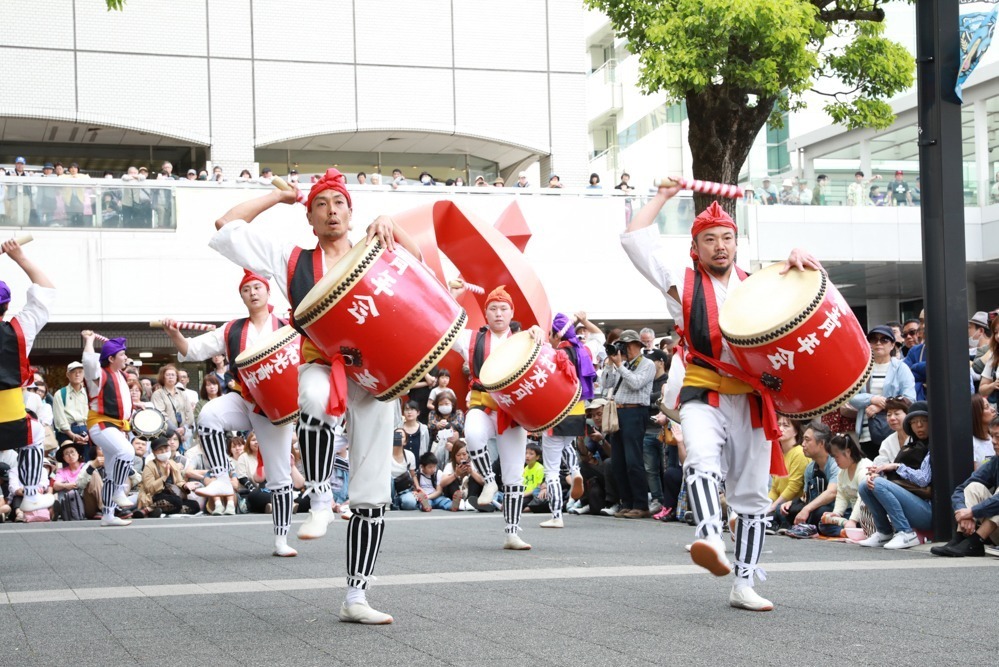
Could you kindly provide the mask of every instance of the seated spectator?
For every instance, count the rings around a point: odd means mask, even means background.
[[[979,394],[974,394],[972,398],[971,408],[972,416],[973,448],[973,463],[975,470],[987,459],[993,455],[993,449],[991,440],[989,436],[991,423],[996,416],[996,409],[987,399]]]
[[[171,456],[171,447],[167,438],[161,436],[154,439],[151,444],[154,458],[144,469],[140,486],[138,506],[140,510],[152,508],[158,509],[164,514],[197,514],[200,510],[196,501],[186,499],[182,486],[185,481],[183,470]]]
[[[449,456],[453,444],[464,435],[464,420],[462,411],[456,407],[456,398],[453,392],[447,390],[437,394],[433,402],[428,422],[429,437],[434,443],[432,449],[437,457]]]
[[[859,486],[866,483],[868,470],[873,463],[865,457],[853,432],[834,434],[830,440],[830,453],[839,468],[835,505],[832,511],[822,516],[819,531],[823,536],[838,537],[844,528],[854,528],[859,526],[860,513],[863,506],[859,496]]]
[[[525,457],[525,464],[523,476],[524,490],[524,512],[536,512],[541,513],[549,511],[547,503],[546,485],[544,479],[544,469],[541,462],[542,452],[541,448],[535,441],[528,441]]]
[[[783,452],[785,465],[789,475],[783,477],[773,476],[769,495],[771,505],[767,513],[772,514],[776,512],[778,508],[801,498],[804,490],[805,473],[809,462],[801,446],[804,433],[804,426],[802,422],[782,416],[778,418],[778,424],[781,431],[779,442]]]
[[[148,449],[149,442],[143,437],[136,436],[131,442],[135,453],[132,465],[133,471],[139,475],[143,472],[147,458],[152,458]]]
[[[259,450],[259,442],[254,432],[250,431],[245,438],[236,435],[229,440],[229,452],[233,474],[237,481],[233,488],[238,490],[241,505],[244,501],[249,513],[269,513],[267,508],[270,501],[270,495],[266,489],[266,472],[262,455]],[[230,501],[226,499],[224,509],[219,511],[212,507],[212,513],[217,515],[221,514],[232,515],[236,512]]]
[[[667,522],[679,520],[679,514],[678,501],[684,485],[682,467],[686,457],[686,451],[682,431],[678,422],[670,420],[665,431],[666,437],[665,445],[667,450],[666,463],[663,475],[663,482],[664,498],[662,511],[652,518]]]
[[[402,428],[406,436],[405,448],[413,454],[415,459],[419,460],[422,455],[430,450],[430,436],[428,426],[419,422],[420,404],[410,399],[403,408],[403,420]]]
[[[391,464],[392,484],[392,509],[411,511],[417,509],[417,503],[415,493],[415,477],[416,469],[415,458],[412,453],[404,448],[405,434],[402,429],[396,429],[393,435],[393,456]]]
[[[839,469],[835,461],[830,455],[830,443],[831,433],[826,425],[814,420],[806,426],[802,439],[802,450],[805,456],[812,460],[806,467],[804,479],[804,498],[781,505],[777,516],[783,527],[792,527],[786,532],[789,536],[801,538],[814,537],[818,531],[817,527],[823,514],[832,510],[835,502]]]
[[[906,443],[909,437],[903,429],[904,419],[912,403],[908,397],[892,397],[886,400],[885,409],[887,422],[892,431],[882,442],[878,454],[873,460],[874,465],[879,465],[893,462],[901,449]]]
[[[990,436],[994,451],[992,456],[984,463],[966,480],[956,487],[951,499],[957,530],[952,540],[945,545],[939,545],[931,548],[931,553],[938,556],[955,557],[979,557],[985,554],[984,548],[986,541],[999,545],[999,535],[996,531],[999,520],[999,440],[999,417],[993,418],[990,428]]]
[[[100,519],[103,511],[103,503],[101,494],[103,483],[104,461],[103,452],[99,446],[91,444],[91,459],[77,476],[77,488],[83,498],[84,506],[84,514],[87,519]]]
[[[441,482],[443,477],[438,470],[438,460],[432,452],[426,452],[420,457],[417,478],[418,490],[416,499],[420,502],[422,511],[430,511],[434,509],[451,510],[451,499],[444,496]]]
[[[889,549],[906,549],[921,543],[915,530],[928,530],[932,525],[931,488],[932,476],[929,447],[929,426],[927,404],[921,400],[913,403],[903,423],[903,428],[910,438],[892,463],[875,465],[870,468],[867,482],[859,487],[860,496],[872,515],[877,532],[858,544],[868,547],[883,547]]]
[[[619,509],[619,498],[610,463],[611,447],[609,440],[602,432],[602,410],[607,402],[605,398],[593,399],[586,407],[586,421],[585,434],[577,446],[580,462],[580,471],[584,479],[584,504],[571,513],[585,514],[589,513],[594,514],[601,513],[611,516]]]
[[[76,443],[67,441],[62,444],[56,453],[56,460],[63,465],[55,474],[52,489],[58,496],[54,507],[57,518],[66,521],[86,519],[82,495],[77,486],[77,480],[84,466],[82,460],[82,447]]]
[[[916,400],[915,381],[911,370],[903,361],[892,356],[894,350],[895,340],[894,332],[887,325],[880,325],[872,328],[868,333],[867,339],[871,345],[873,365],[870,378],[864,389],[849,400],[849,407],[856,411],[856,433],[865,456],[869,458],[875,457],[883,440],[891,432],[884,412],[886,402],[889,397],[903,396],[912,401]]]
[[[450,450],[449,459],[443,471],[443,478],[441,482],[444,496],[452,500],[451,511],[475,509],[468,504],[469,488],[476,476],[481,487],[482,479],[474,471],[471,465],[466,443],[459,439]]]

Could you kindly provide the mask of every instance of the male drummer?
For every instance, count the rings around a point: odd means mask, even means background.
[[[280,557],[294,557],[298,552],[286,543],[293,509],[293,489],[291,473],[291,445],[294,427],[291,423],[280,427],[273,424],[242,391],[237,381],[232,391],[206,403],[199,414],[198,430],[212,482],[195,492],[204,498],[232,496],[234,491],[230,477],[225,432],[253,430],[257,436],[263,458],[271,501],[275,543],[273,554]],[[252,348],[257,341],[287,324],[272,314],[268,304],[270,289],[266,278],[246,270],[239,286],[239,294],[248,312],[248,317],[230,321],[222,327],[190,339],[183,337],[174,319],[163,319],[163,328],[178,350],[177,359],[181,362],[203,361],[224,354],[230,361],[229,373],[238,378],[234,361],[244,350]]]
[[[523,474],[527,443],[527,432],[520,426],[512,423],[478,381],[482,366],[492,350],[509,338],[514,311],[513,301],[503,286],[498,286],[486,297],[485,314],[486,325],[474,332],[468,329],[463,330],[453,348],[465,359],[470,375],[471,397],[465,421],[465,439],[472,464],[485,482],[478,501],[480,507],[491,504],[498,490],[486,445],[489,439],[495,438],[500,460],[503,488],[503,515],[506,522],[504,549],[515,550],[528,550],[532,547],[519,536],[524,490]],[[529,331],[535,340],[542,341],[545,335],[538,326],[533,326]],[[464,286],[450,289],[452,295],[460,302],[464,291]]]
[[[25,410],[22,388],[34,379],[27,359],[37,335],[49,320],[49,309],[56,298],[53,284],[37,265],[27,258],[17,242],[12,239],[0,244],[0,251],[11,259],[24,271],[31,283],[27,291],[25,306],[13,317],[0,323],[0,450],[16,449],[18,456],[18,475],[24,490],[24,499],[20,508],[26,512],[51,507],[55,499],[43,477],[44,445],[44,432]],[[11,289],[0,279],[0,318],[7,314],[11,299]]]
[[[339,615],[340,621],[367,624],[389,624],[393,617],[371,608],[366,599],[384,530],[383,517],[390,498],[392,432],[395,421],[395,403],[378,401],[352,378],[346,381],[342,360],[326,360],[308,339],[303,345],[304,362],[299,373],[299,405],[301,413],[297,432],[313,509],[298,533],[299,538],[321,538],[333,518],[330,480],[334,462],[334,428],[340,427],[345,409],[349,413],[348,434],[350,453],[349,497],[352,514],[347,531],[347,595]],[[273,278],[295,310],[316,284],[353,247],[348,238],[352,216],[352,204],[343,174],[332,168],[311,187],[306,203],[306,217],[319,242],[314,249],[303,249],[291,244],[277,243],[251,222],[260,214],[278,204],[294,204],[300,195],[296,190],[278,190],[238,205],[216,221],[217,232],[208,245],[242,267]],[[422,257],[418,248],[389,217],[379,216],[368,226],[366,244],[377,238],[390,251],[400,244],[417,257]]]
[[[722,519],[719,503],[719,484],[726,469],[725,492],[729,506],[737,515],[735,562],[736,579],[728,599],[732,607],[756,611],[772,611],[773,604],[753,591],[754,577],[766,578],[758,563],[765,535],[771,448],[762,429],[761,403],[747,384],[716,370],[717,362],[739,366],[719,329],[718,314],[730,291],[747,276],[736,267],[737,229],[731,217],[715,202],[695,219],[691,232],[693,268],[682,270],[667,267],[660,252],[660,235],[654,221],[665,203],[677,193],[679,186],[660,187],[655,197],[632,218],[620,241],[636,268],[665,295],[668,309],[693,358],[689,360],[679,399],[687,454],[685,469],[688,496],[697,523],[696,536],[690,551],[694,562],[719,577],[733,572],[721,537]],[[822,269],[816,258],[798,249],[792,251],[783,270]]]

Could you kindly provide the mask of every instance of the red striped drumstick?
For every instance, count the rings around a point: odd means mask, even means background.
[[[485,289],[480,286],[460,280],[452,280],[447,284],[454,289],[459,289],[463,287],[471,293],[480,295],[485,294]]]
[[[178,329],[182,329],[198,331],[212,331],[218,327],[214,324],[195,322],[177,321],[175,323]],[[150,328],[164,328],[162,320],[157,320],[149,322]]]
[[[655,185],[668,187],[674,185],[679,185],[681,188],[704,194],[712,195],[732,199],[736,199],[744,197],[744,192],[742,188],[735,185],[725,184],[715,182],[690,179],[679,177],[658,178]]]

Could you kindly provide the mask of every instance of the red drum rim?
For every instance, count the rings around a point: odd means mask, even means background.
[[[565,408],[553,419],[544,425],[531,429],[531,432],[536,432],[545,431],[555,426],[563,421],[567,417],[581,397],[581,385],[577,384],[573,397]]]
[[[859,392],[867,382],[873,370],[873,357],[869,362],[864,372],[861,376],[851,387],[834,399],[827,402],[818,408],[806,412],[798,413],[791,413],[783,411],[777,408],[777,413],[790,419],[801,420],[807,420],[822,416],[831,410],[843,404],[850,398]]]
[[[356,248],[366,248],[359,243],[354,246],[350,252],[354,252],[360,255],[355,261],[353,267],[343,275],[339,277],[327,275],[316,284],[296,310],[294,314],[294,320],[302,328],[308,327],[321,317],[341,299],[362,277],[383,252],[384,248],[377,238],[366,250],[357,252]],[[327,290],[323,297],[313,302],[308,297],[314,291],[322,291]],[[336,286],[330,289],[330,284],[336,279]]]
[[[542,344],[532,338],[533,345],[530,349],[528,357],[524,364],[503,379],[493,383],[486,384],[479,378],[480,383],[485,391],[498,391],[506,388],[521,378],[534,363],[538,357],[542,348]],[[522,333],[529,336],[528,332],[518,332],[517,334]]]
[[[407,391],[423,377],[444,357],[453,346],[459,334],[465,327],[467,319],[467,312],[461,307],[458,316],[449,329],[432,350],[401,380],[381,394],[376,395],[376,399],[383,401],[390,401]]]
[[[722,328],[722,335],[730,344],[740,347],[754,347],[768,343],[780,338],[796,329],[810,317],[811,317],[825,298],[828,287],[828,278],[825,271],[819,271],[820,277],[820,285],[816,295],[800,314],[781,326],[767,332],[751,336],[741,336],[729,333]]]
[[[296,411],[287,416],[275,421],[272,420],[271,423],[276,426],[284,426],[292,423],[297,420],[300,415],[300,411],[296,409]]]
[[[294,339],[299,334],[296,330],[289,326],[284,326],[274,332],[274,335],[280,335],[274,342],[263,348],[257,349],[244,350],[234,361],[237,367],[241,370],[260,361],[281,349]],[[282,334],[283,330],[287,330],[286,332]]]

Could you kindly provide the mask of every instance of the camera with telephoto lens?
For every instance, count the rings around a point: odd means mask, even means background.
[[[612,343],[605,343],[604,347],[608,356],[619,354],[626,356],[627,354],[627,343],[620,341],[616,341]]]

